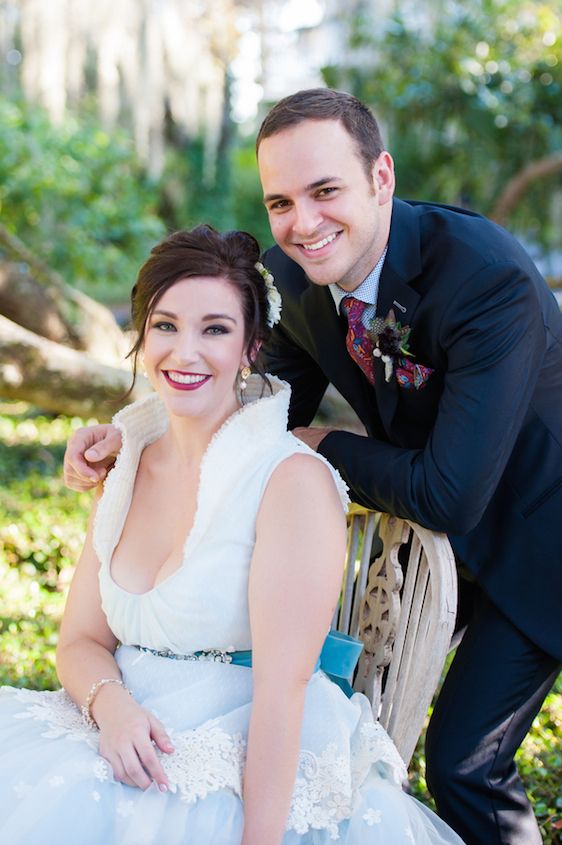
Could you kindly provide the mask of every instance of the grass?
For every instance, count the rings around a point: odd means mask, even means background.
[[[24,405],[8,403],[0,408],[0,612],[0,684],[45,689],[58,687],[54,658],[58,629],[67,590],[82,544],[92,495],[68,492],[62,483],[61,470],[65,444],[72,431],[87,422],[79,419],[38,415]],[[541,828],[545,845],[562,845],[562,679],[561,675],[518,754],[518,766]],[[431,798],[427,790],[422,735],[411,768],[412,793],[431,806]]]

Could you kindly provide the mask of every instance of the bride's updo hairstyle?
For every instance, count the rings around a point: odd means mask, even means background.
[[[129,354],[133,359],[133,372],[136,377],[138,357],[144,344],[148,320],[163,294],[176,283],[192,277],[224,277],[239,293],[244,321],[245,349],[252,371],[258,373],[266,381],[263,367],[257,359],[258,348],[269,337],[267,288],[262,276],[255,266],[260,257],[259,244],[253,236],[243,231],[232,231],[220,233],[208,225],[200,225],[191,230],[184,230],[173,233],[151,250],[150,256],[141,268],[131,294],[132,325],[137,334],[137,339]]]

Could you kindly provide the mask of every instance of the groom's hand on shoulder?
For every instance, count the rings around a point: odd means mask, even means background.
[[[312,449],[316,452],[323,438],[330,433],[339,429],[331,427],[297,427],[292,430],[292,434],[304,442]]]
[[[68,443],[64,458],[63,474],[66,486],[73,490],[80,492],[92,489],[105,478],[107,472],[113,465],[122,445],[121,433],[116,427],[110,424],[99,424],[80,429],[74,433]]]

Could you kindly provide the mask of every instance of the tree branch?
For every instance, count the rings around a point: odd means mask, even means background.
[[[109,420],[118,409],[146,393],[149,389],[146,380],[138,377],[134,392],[124,400],[123,396],[131,386],[132,376],[131,371],[105,365],[93,360],[85,354],[41,337],[0,315],[0,394],[6,398],[27,401],[47,411],[87,417],[95,417],[101,421]]]
[[[65,332],[64,342],[73,348],[85,351],[95,359],[106,364],[119,366],[126,356],[128,349],[128,342],[109,309],[67,284],[58,273],[52,270],[31,252],[22,241],[0,224],[0,246],[7,256],[20,264],[26,265],[35,282],[43,287],[43,299],[48,302],[51,312],[56,312]],[[14,288],[10,283],[10,292],[12,300],[29,296],[32,289],[30,285]],[[26,306],[35,309],[37,304],[32,296]],[[25,268],[19,268],[19,274],[25,273]]]
[[[490,215],[491,219],[500,225],[504,225],[526,191],[533,182],[562,170],[562,153],[556,153],[532,162],[512,177],[508,182],[494,206]]]

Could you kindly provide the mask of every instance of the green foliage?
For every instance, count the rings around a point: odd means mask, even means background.
[[[152,246],[168,232],[206,222],[220,230],[240,228],[255,234],[264,248],[272,243],[263,204],[252,143],[234,138],[218,155],[216,163],[207,161],[204,139],[171,139],[167,147],[164,174],[158,182],[149,183],[135,156],[131,137],[120,131],[107,132],[87,113],[67,119],[62,127],[54,127],[38,107],[0,97],[0,216],[7,229],[18,236],[35,255],[63,277],[67,283],[108,304],[126,301],[140,265],[144,262]]]
[[[232,152],[232,197],[233,213],[237,228],[250,232],[257,238],[263,251],[273,244],[273,240],[266,212],[263,203],[263,194],[257,168],[254,142],[253,137],[250,142],[240,143]]]
[[[62,484],[61,467],[65,444],[72,431],[85,422],[79,419],[51,418],[25,415],[0,416],[0,570],[0,683],[39,688],[51,688],[57,685],[54,657],[58,628],[67,588],[82,547],[90,501],[90,495],[70,493]]]
[[[354,20],[351,67],[326,67],[324,74],[327,84],[348,89],[373,107],[381,121],[397,166],[399,195],[465,205],[488,214],[507,180],[530,162],[562,149],[562,19],[553,5],[537,0],[465,0],[461,2],[432,2],[418,15],[399,11],[385,24],[374,27],[370,18],[358,17]],[[537,183],[519,206],[512,225],[546,242],[559,238],[559,227],[548,229],[548,205],[562,181],[561,177]]]
[[[0,97],[0,215],[5,226],[14,233],[41,259],[60,274],[70,284],[106,301],[118,301],[128,297],[139,266],[145,259],[151,247],[163,234],[165,228],[155,213],[156,197],[135,159],[131,140],[119,132],[106,133],[92,118],[67,119],[62,127],[53,127],[43,112],[34,105],[12,102]]]
[[[165,170],[160,191],[160,211],[170,230],[189,227],[205,222],[220,230],[242,229],[256,236],[263,250],[272,244],[272,238],[262,200],[262,192],[257,169],[253,140],[249,142],[236,138],[227,151],[222,155],[213,172],[206,174],[203,140],[199,139],[186,144],[182,149],[172,147],[168,150]]]
[[[220,230],[233,228],[230,198],[230,181],[228,159],[215,163],[206,161],[204,139],[200,137],[193,140],[186,139],[167,148],[164,172],[159,186],[160,212],[169,230],[189,228],[201,223],[207,223]]]

